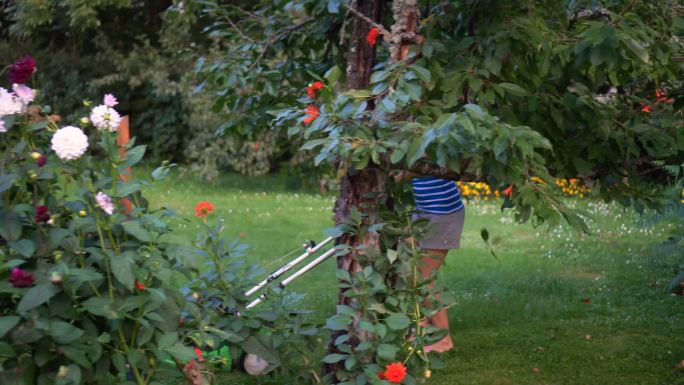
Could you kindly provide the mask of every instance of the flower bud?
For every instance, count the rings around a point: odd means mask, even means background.
[[[192,297],[196,300],[198,300],[200,298],[200,294],[196,292],[195,291],[192,295]]]
[[[424,372],[424,376],[427,380],[428,379],[430,378],[432,373],[431,374],[431,370],[427,369]]]
[[[61,365],[59,368],[57,375],[58,378],[62,379],[66,378],[69,373],[69,368],[66,366]]]
[[[54,259],[56,260],[56,261],[61,259],[63,256],[63,252],[59,250],[57,250],[53,252]]]
[[[90,121],[88,117],[83,117],[80,119],[80,123],[83,125],[87,125],[91,122]]]
[[[62,281],[63,277],[58,272],[54,271],[51,274],[50,280],[53,284],[58,285],[62,283]]]
[[[78,213],[79,216],[81,217],[85,217],[87,214],[88,213],[84,210],[80,210]]]
[[[33,151],[31,154],[31,156],[34,160],[38,160],[41,156],[42,155],[38,152],[37,151]]]
[[[83,100],[83,106],[88,107],[92,106],[92,101],[88,100]]]
[[[29,174],[29,178],[32,180],[36,180],[38,176],[36,172],[34,171],[30,171]]]

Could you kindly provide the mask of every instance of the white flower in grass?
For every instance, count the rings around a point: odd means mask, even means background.
[[[116,132],[118,129],[121,122],[121,118],[118,112],[112,108],[108,106],[103,104],[104,105],[99,105],[93,108],[92,113],[91,111],[90,119],[94,126],[99,130],[105,130],[111,132]]]
[[[51,147],[55,152],[59,158],[66,161],[78,159],[83,155],[88,147],[88,140],[86,135],[78,127],[70,126],[66,126],[56,131],[51,140]]]
[[[96,194],[96,198],[97,204],[103,211],[109,215],[113,214],[115,210],[115,207],[112,201],[111,197],[110,197],[106,194],[100,191]]]
[[[0,116],[17,114],[22,112],[24,106],[21,100],[12,92],[10,92],[4,88],[0,87]]]

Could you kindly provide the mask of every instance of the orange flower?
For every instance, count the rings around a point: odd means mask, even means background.
[[[369,45],[374,46],[376,44],[376,40],[379,33],[379,29],[376,27],[372,27],[374,28],[371,28],[368,34],[366,39],[368,44],[371,44]]]
[[[402,363],[398,362],[396,362],[386,365],[384,375],[386,380],[393,383],[398,383],[402,382],[406,375],[407,371],[406,367]]]
[[[510,198],[512,195],[513,191],[513,187],[512,185],[508,185],[510,186],[504,190],[503,193],[505,196]]]
[[[325,87],[324,83],[320,82],[321,81],[316,81],[316,82],[309,84],[307,88],[307,93],[310,98],[315,98],[316,96],[316,91]]]
[[[214,206],[210,203],[206,201],[200,201],[195,207],[195,216],[200,218],[204,218],[206,217],[214,211]]]
[[[310,105],[306,107],[305,114],[308,116],[302,121],[307,125],[314,121],[319,115],[320,113],[319,109],[314,105]]]
[[[135,287],[139,290],[145,290],[146,286],[142,283],[138,281],[135,281]]]
[[[648,105],[644,106],[641,110],[641,112],[647,113],[651,113],[650,112],[652,108],[652,106],[651,105]]]

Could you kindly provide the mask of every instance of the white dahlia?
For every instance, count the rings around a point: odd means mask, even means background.
[[[17,114],[22,112],[24,106],[21,100],[12,92],[10,92],[4,88],[0,87],[0,116]]]
[[[86,135],[82,132],[80,128],[72,126],[66,126],[56,131],[51,140],[51,148],[53,149],[60,159],[67,161],[77,159],[83,155],[88,147],[88,140]]]
[[[99,105],[93,108],[92,113],[91,111],[90,119],[94,126],[99,130],[106,130],[110,132],[115,132],[118,130],[121,120],[121,118],[118,112],[112,108],[108,106],[103,104],[104,105]]]

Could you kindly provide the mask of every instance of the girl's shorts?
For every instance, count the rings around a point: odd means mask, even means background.
[[[419,213],[413,214],[413,220],[426,219],[430,220],[427,230],[426,236],[419,242],[419,247],[427,249],[455,249],[460,248],[461,235],[465,219],[465,208],[450,214],[441,214]]]

